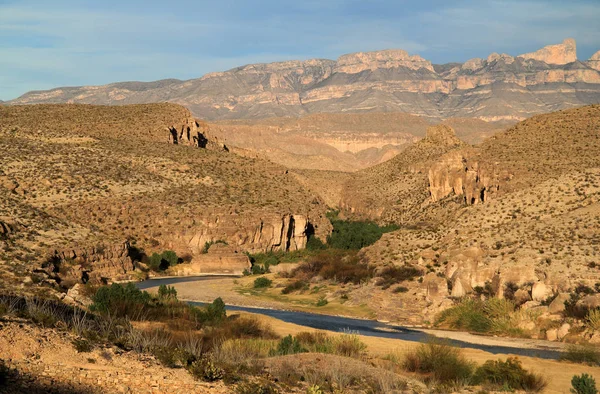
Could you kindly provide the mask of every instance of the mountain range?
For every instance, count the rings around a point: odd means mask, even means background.
[[[436,65],[418,55],[409,55],[405,50],[389,50],[355,53],[341,56],[337,60],[317,59],[246,65],[223,72],[210,73],[200,78],[185,81],[169,79],[152,82],[123,82],[99,86],[65,87],[44,91],[28,92],[8,104],[56,103],[125,104],[163,102],[177,103],[189,108],[194,115],[209,120],[261,118],[288,116],[295,117],[314,113],[403,112],[424,117],[433,122],[456,117],[477,118],[487,121],[517,121],[536,114],[600,102],[600,50],[587,61],[577,60],[575,40],[567,39],[560,44],[547,46],[535,52],[515,56],[493,53],[484,59],[476,58],[465,62]]]

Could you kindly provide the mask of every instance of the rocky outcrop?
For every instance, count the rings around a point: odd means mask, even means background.
[[[293,251],[305,248],[309,236],[315,235],[315,226],[307,216],[299,214],[286,214],[281,216],[275,215],[268,215],[261,218],[243,217],[224,215],[212,216],[198,219],[199,223],[192,229],[179,234],[173,237],[172,247],[176,250],[185,250],[193,256],[200,256],[207,245],[212,244],[218,241],[223,241],[232,246],[248,252]],[[325,238],[323,233],[320,238]]]
[[[600,50],[593,55],[592,56],[586,63],[588,66],[596,70],[600,71]]]
[[[59,283],[65,280],[86,283],[89,281],[96,283],[128,278],[137,268],[131,256],[131,246],[128,241],[124,243],[110,246],[102,245],[94,247],[56,251],[51,255],[47,262],[42,265],[42,269],[37,271],[38,275],[45,273],[49,278],[56,280]]]
[[[197,116],[210,120],[291,116],[296,117],[307,113],[404,112],[436,120],[458,117],[477,118],[488,121],[518,121],[536,114],[574,107],[598,102],[600,95],[600,74],[596,58],[586,62],[577,62],[575,40],[567,39],[561,44],[551,45],[534,52],[515,57],[505,54],[494,53],[484,59],[472,59],[462,64],[433,65],[427,60],[402,50],[386,50],[343,55],[337,61],[318,59],[249,65],[187,81],[170,80],[147,83],[119,83],[96,87],[60,88],[49,91],[28,93],[10,103],[17,104],[68,102],[103,104],[117,104],[172,101],[185,105]]]
[[[8,238],[13,232],[14,234],[14,226],[6,222],[0,221],[0,240]]]
[[[564,40],[562,44],[550,45],[545,47],[537,51],[520,55],[518,57],[526,59],[531,59],[547,63],[548,64],[553,64],[562,65],[575,62],[577,60],[576,51],[576,43],[574,39],[569,38]]]
[[[430,167],[428,175],[429,183],[429,190],[432,202],[438,201],[452,194],[464,197],[464,202],[468,205],[472,205],[486,202],[491,192],[498,191],[500,174],[496,166],[476,159],[469,159],[470,153],[467,149],[448,153],[442,156],[435,164]]]
[[[211,135],[209,126],[205,123],[191,118],[186,118],[181,126],[170,126],[166,128],[168,136],[169,143],[174,144],[182,144],[195,147],[220,151],[227,151],[229,150],[225,144],[219,141],[217,137]]]
[[[246,270],[250,270],[251,266],[250,260],[248,256],[240,250],[228,245],[218,243],[211,246],[206,253],[194,256],[190,263],[180,264],[169,269],[168,274],[176,276],[191,276],[205,274],[221,274],[242,275]]]

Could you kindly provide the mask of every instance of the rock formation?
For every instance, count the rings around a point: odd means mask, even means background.
[[[49,258],[47,262],[42,265],[42,269],[35,271],[39,274],[44,274],[51,279],[55,280],[59,283],[64,280],[71,280],[76,282],[85,283],[91,281],[94,283],[101,283],[110,280],[125,279],[136,270],[136,266],[131,256],[131,246],[128,241],[121,244],[108,246],[102,245],[95,247],[55,251]]]
[[[543,48],[537,51],[520,55],[518,57],[525,59],[531,59],[551,64],[562,65],[575,62],[577,60],[576,49],[576,43],[574,39],[569,38],[564,40],[562,44],[550,45]]]
[[[485,202],[489,197],[489,193],[499,189],[498,171],[495,166],[481,161],[469,159],[466,151],[456,151],[445,155],[429,169],[429,191],[433,202],[438,201],[452,194],[459,196],[464,196],[464,200],[466,204],[471,205]]]
[[[182,125],[178,126],[170,126],[166,128],[168,136],[169,143],[177,145],[178,144],[183,144],[200,148],[223,151],[228,151],[227,145],[218,141],[220,140],[210,134],[210,127],[205,123],[194,119],[190,117],[185,119]]]
[[[533,115],[597,102],[600,95],[600,73],[595,59],[585,62],[577,62],[575,40],[567,39],[561,44],[547,46],[538,51],[517,56],[493,53],[485,59],[472,59],[462,64],[434,65],[417,55],[410,55],[402,50],[387,50],[343,55],[337,61],[318,59],[249,65],[187,81],[169,80],[146,83],[128,82],[95,87],[60,88],[48,91],[30,92],[9,103],[17,104],[68,102],[102,104],[121,104],[171,101],[185,105],[197,116],[209,120],[293,116],[320,112],[335,113],[370,112],[404,112],[436,120],[458,117],[478,118],[488,121],[517,121]]]
[[[600,50],[593,55],[592,56],[586,63],[588,66],[596,70],[600,71]]]

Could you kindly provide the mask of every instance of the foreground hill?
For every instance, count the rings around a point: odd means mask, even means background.
[[[324,218],[326,207],[316,195],[310,193],[284,168],[262,160],[242,157],[230,152],[181,106],[170,103],[113,107],[69,105],[8,106],[0,108],[0,146],[3,153],[0,159],[0,241],[1,245],[0,262],[15,264],[14,269],[21,263],[31,264],[44,260],[55,250],[61,251],[60,258],[79,259],[83,266],[93,261],[105,275],[131,270],[126,240],[149,252],[171,249],[192,259],[201,254],[207,243],[222,240],[238,251],[292,250],[304,247],[308,235],[315,233],[323,237],[328,231],[328,223]],[[179,144],[172,144],[175,129]],[[196,146],[205,140],[206,150]]]
[[[575,40],[567,39],[561,44],[548,46],[536,52],[515,57],[504,54],[493,53],[485,59],[472,59],[462,64],[435,65],[417,55],[410,55],[402,50],[389,50],[343,55],[335,61],[318,59],[241,66],[228,71],[208,74],[201,78],[184,81],[170,79],[153,82],[125,82],[96,87],[66,87],[45,91],[30,92],[12,101],[11,104],[54,103],[127,104],[171,101],[187,107],[197,116],[208,120],[292,116],[323,112],[336,113],[363,112],[404,112],[435,120],[457,117],[477,118],[489,121],[505,120],[516,121],[536,114],[600,102],[600,68],[597,53],[587,61],[577,60]]]

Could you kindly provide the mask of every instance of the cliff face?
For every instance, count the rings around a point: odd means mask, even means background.
[[[516,121],[540,113],[598,102],[600,95],[600,75],[597,55],[585,63],[577,61],[575,40],[567,39],[561,44],[551,45],[534,52],[516,56],[493,54],[486,59],[472,59],[462,64],[433,65],[427,60],[402,50],[390,50],[356,53],[342,56],[336,61],[320,59],[249,65],[187,81],[167,80],[148,83],[134,82],[117,83],[98,87],[59,88],[48,91],[30,92],[10,103],[15,104],[44,103],[63,103],[123,104],[170,101],[187,106],[195,115],[208,120],[292,116],[322,112],[405,112],[436,120],[454,117],[476,117],[487,121],[506,120]]]

